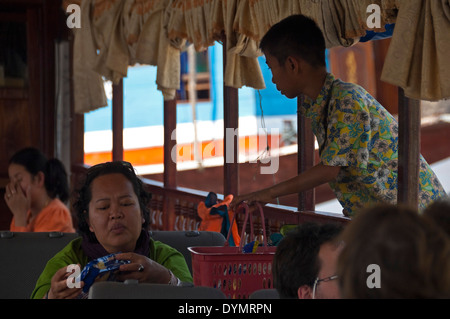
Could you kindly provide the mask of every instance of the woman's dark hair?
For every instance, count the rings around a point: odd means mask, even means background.
[[[148,206],[151,197],[151,193],[147,192],[143,183],[139,177],[136,174],[134,169],[130,163],[123,161],[115,161],[98,164],[89,168],[86,175],[83,185],[78,192],[78,196],[73,206],[76,212],[78,220],[78,232],[87,235],[91,242],[98,242],[94,234],[89,229],[87,219],[89,212],[89,204],[92,198],[91,185],[94,179],[100,176],[110,174],[118,173],[123,175],[131,182],[134,191],[137,196],[142,213],[145,221],[142,225],[142,229],[147,229],[150,223],[150,216]]]
[[[28,147],[21,150],[14,154],[10,159],[9,164],[16,164],[24,166],[27,171],[34,177],[40,172],[43,172],[44,176],[44,184],[49,197],[53,199],[57,197],[63,202],[67,201],[69,197],[69,187],[67,174],[64,166],[62,162],[55,158],[48,160],[46,156],[42,152],[37,149],[32,147]]]
[[[339,278],[340,291],[343,298],[374,299],[395,299],[399,298],[424,299],[450,298],[450,242],[441,229],[434,223],[418,213],[417,209],[399,204],[395,205],[381,203],[368,206],[361,210],[346,228],[341,237],[346,244],[340,254],[337,265],[337,274]],[[380,268],[381,280],[381,286],[374,289],[367,285],[369,273],[367,269],[369,265],[376,265]]]
[[[326,66],[325,57],[325,50],[326,48],[323,33],[317,25],[314,20],[302,15],[293,15],[286,18],[272,26],[262,39],[260,43],[260,49],[264,52],[268,53],[276,58],[280,64],[284,64],[288,56],[297,56],[304,60],[314,67],[319,67]]]

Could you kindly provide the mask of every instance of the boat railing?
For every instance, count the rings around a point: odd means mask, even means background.
[[[201,220],[197,213],[197,205],[206,198],[208,192],[182,187],[166,188],[162,182],[143,178],[143,181],[146,186],[148,191],[152,194],[152,198],[149,204],[150,222],[149,230],[180,230],[193,231],[198,230]],[[272,233],[279,233],[282,226],[288,224],[301,224],[307,222],[327,223],[328,222],[346,224],[350,219],[342,215],[332,213],[316,211],[299,211],[293,207],[272,204],[268,204],[263,207],[265,223],[268,238]],[[71,178],[72,186],[76,189],[80,184],[89,166],[82,164],[72,165],[72,174]],[[256,239],[261,242],[263,234],[261,217],[257,214],[253,214],[252,219],[254,230],[255,238],[245,238],[246,241],[251,241]],[[244,214],[240,214],[236,217],[239,233],[241,233]],[[249,233],[249,229],[246,229],[245,236]],[[223,198],[223,195],[218,194],[218,198]]]

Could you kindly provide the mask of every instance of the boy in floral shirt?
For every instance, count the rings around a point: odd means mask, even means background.
[[[329,184],[343,208],[344,215],[352,216],[365,204],[380,202],[397,203],[398,125],[394,117],[365,90],[357,85],[343,82],[327,72],[325,61],[325,42],[322,33],[313,20],[301,15],[294,15],[283,20],[272,27],[262,39],[260,46],[265,55],[267,64],[272,71],[273,81],[280,92],[289,98],[299,97],[301,101],[298,111],[302,116],[311,119],[312,130],[318,142],[320,163],[291,179],[260,191],[235,197],[231,206],[233,207],[243,200],[269,202],[280,196],[301,192],[318,186],[325,183]],[[446,195],[444,189],[424,158],[420,155],[419,192],[419,207],[423,208],[436,199]]]

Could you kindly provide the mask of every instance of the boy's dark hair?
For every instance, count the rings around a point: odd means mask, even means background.
[[[318,256],[321,245],[325,243],[332,243],[337,239],[343,228],[341,225],[332,223],[321,224],[311,223],[305,223],[290,231],[282,240],[277,247],[273,263],[273,274],[274,286],[282,299],[294,299],[298,298],[297,292],[300,286],[307,285],[312,287],[320,269],[320,262]]]
[[[150,223],[150,217],[148,205],[152,195],[146,191],[145,186],[141,180],[136,174],[131,164],[125,161],[115,161],[98,164],[89,168],[83,185],[78,192],[78,197],[74,203],[73,206],[76,212],[78,221],[78,232],[87,235],[90,241],[94,243],[98,242],[96,235],[89,231],[89,226],[87,222],[87,218],[89,213],[89,204],[92,195],[91,190],[91,185],[94,179],[100,176],[110,174],[118,173],[123,175],[131,182],[134,191],[138,199],[141,210],[145,221],[142,225],[142,229],[147,229]]]
[[[303,15],[293,15],[286,18],[272,26],[262,39],[260,43],[260,48],[263,52],[268,53],[276,58],[280,64],[284,64],[288,56],[296,56],[301,58],[314,67],[319,67],[326,66],[325,57],[325,41],[322,32],[315,22],[315,21]]]
[[[32,147],[28,147],[19,151],[12,156],[8,164],[16,164],[24,166],[27,171],[34,177],[41,171],[44,175],[44,184],[49,197],[53,199],[57,197],[63,202],[67,201],[69,197],[69,187],[67,174],[63,163],[56,158],[48,160],[46,156],[38,149]]]

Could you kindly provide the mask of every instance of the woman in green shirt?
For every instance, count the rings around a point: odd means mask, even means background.
[[[150,196],[145,190],[142,182],[136,175],[132,166],[126,162],[109,162],[92,166],[88,171],[84,185],[79,192],[79,196],[74,206],[77,212],[78,222],[78,231],[82,236],[70,243],[50,260],[38,280],[31,297],[36,299],[43,298],[74,298],[87,297],[82,291],[84,283],[75,284],[73,276],[73,269],[82,269],[88,262],[110,254],[116,254],[115,259],[121,261],[128,261],[120,266],[117,280],[122,281],[132,279],[147,283],[156,283],[177,285],[181,282],[192,282],[192,277],[183,255],[173,248],[150,238],[147,229],[149,222],[149,214],[147,206]]]

